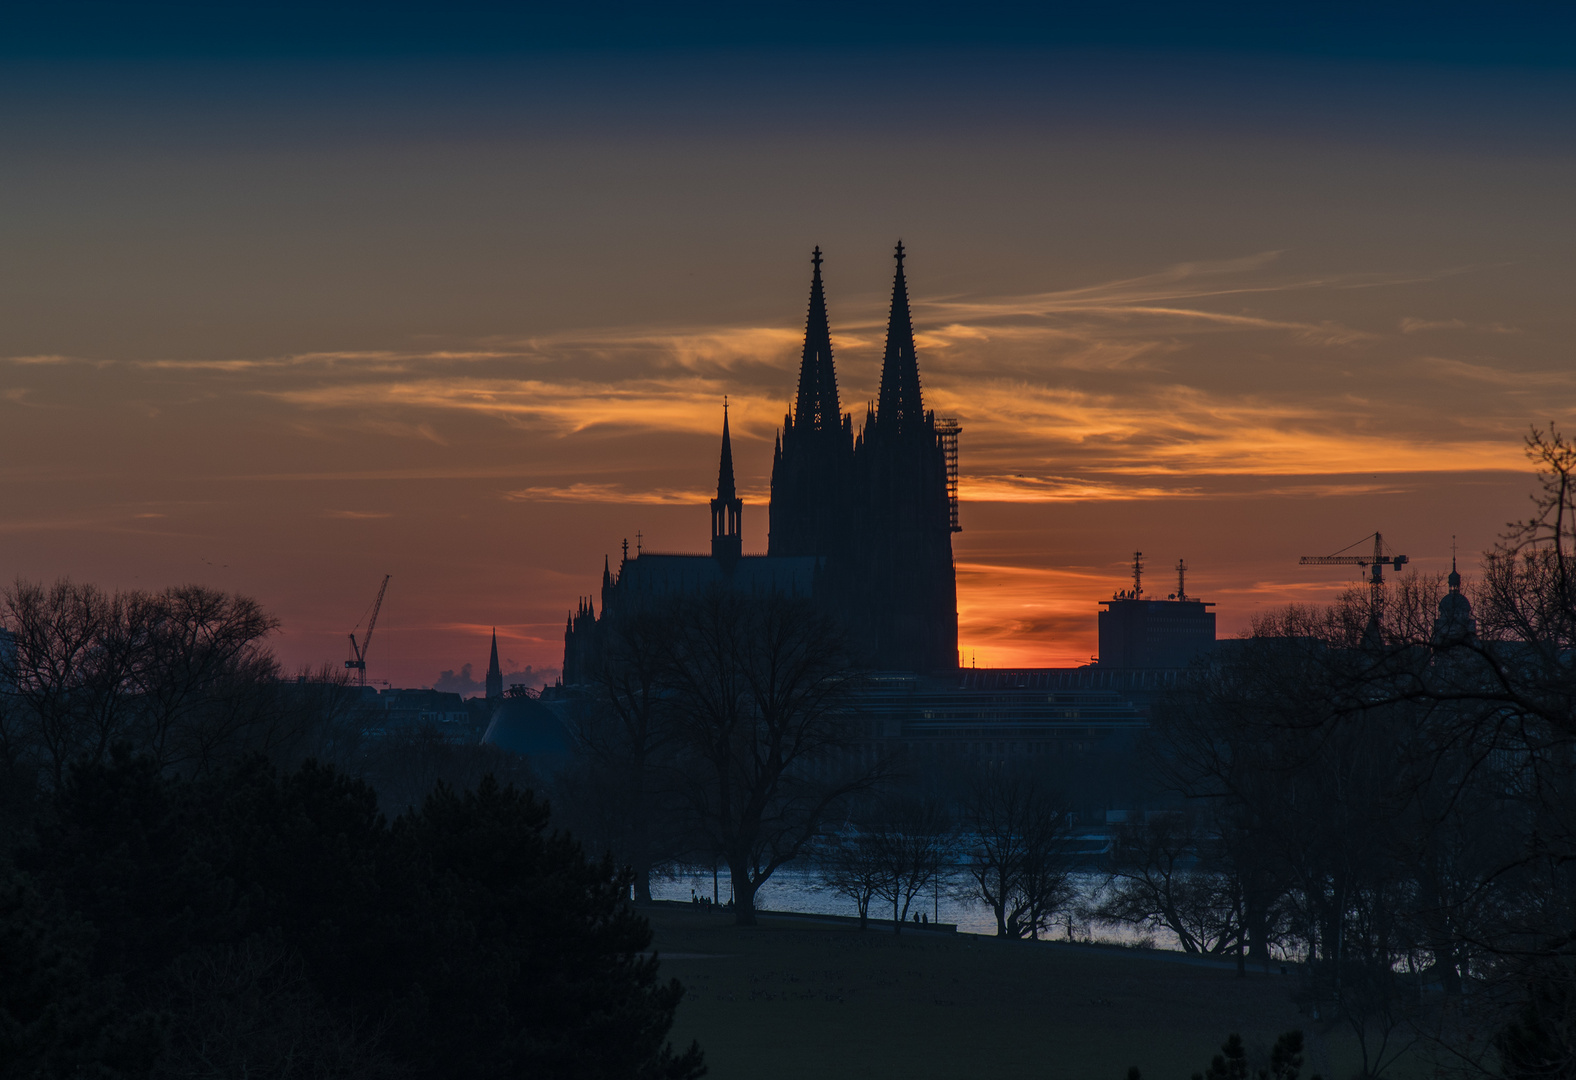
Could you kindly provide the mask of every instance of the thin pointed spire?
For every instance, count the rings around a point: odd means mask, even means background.
[[[876,416],[879,424],[902,431],[923,422],[923,407],[903,261],[905,256],[903,243],[899,241],[895,249],[896,266],[889,324]]]
[[[724,560],[730,569],[742,554],[742,501],[737,497],[726,398],[717,497],[711,500],[712,538],[712,557]]]
[[[728,407],[725,397],[725,411],[722,438],[717,496],[719,500],[731,501],[737,498],[728,416]]]
[[[497,643],[496,626],[492,630],[491,648],[489,664],[484,683],[486,698],[493,699],[501,697],[503,691],[502,676]]]
[[[840,421],[840,408],[821,271],[822,256],[818,245],[812,255],[813,272],[798,391],[793,417],[794,427],[817,431],[837,428]]]

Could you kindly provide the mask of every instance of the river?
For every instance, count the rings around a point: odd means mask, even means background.
[[[855,902],[823,886],[812,870],[790,866],[777,870],[756,895],[759,909],[858,917]],[[915,898],[909,916],[921,911],[931,921],[955,924],[960,932],[994,936],[997,928],[993,912],[976,898],[970,897],[963,887],[967,878],[959,871],[950,884],[945,883]],[[1077,940],[1177,949],[1178,945],[1170,931],[1141,931],[1125,926],[1090,925],[1074,918],[1071,935]],[[651,884],[653,899],[689,901],[695,895],[712,898],[714,883],[710,869],[680,869],[668,875],[654,875]],[[1103,886],[1104,876],[1097,873],[1074,873],[1073,880],[1083,902],[1093,899]],[[870,909],[871,920],[885,920],[889,926],[892,915],[890,901],[875,900]],[[721,868],[716,877],[717,900],[725,904],[731,895],[728,872]],[[1065,921],[1058,918],[1054,936],[1065,937],[1069,933]]]

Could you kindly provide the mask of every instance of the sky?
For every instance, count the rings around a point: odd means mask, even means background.
[[[1184,557],[1189,593],[1215,602],[1223,636],[1275,605],[1332,599],[1358,572],[1296,565],[1379,531],[1423,573],[1448,571],[1453,537],[1469,574],[1533,490],[1520,442],[1531,424],[1572,423],[1571,288],[1576,282],[1576,45],[1551,9],[1285,7],[1253,17],[1226,7],[1184,18],[1159,9],[869,7],[617,8],[542,17],[533,7],[207,7],[68,4],[8,18],[0,51],[0,576],[143,588],[193,582],[254,595],[281,619],[274,646],[288,668],[340,662],[385,573],[393,575],[369,658],[369,677],[411,687],[478,679],[495,625],[506,670],[534,682],[557,674],[564,618],[625,540],[657,551],[705,550],[724,394],[729,400],[747,551],[763,551],[772,440],[794,390],[814,246],[820,244],[844,407],[859,414],[876,392],[896,240],[904,240],[926,405],[961,421],[962,532],[955,536],[963,662],[982,666],[1079,664],[1094,654],[1097,602],[1126,584],[1133,551],[1145,552],[1149,589],[1167,592]]]

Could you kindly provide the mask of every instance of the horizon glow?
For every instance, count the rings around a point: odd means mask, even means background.
[[[399,685],[425,685],[468,662],[480,671],[494,624],[507,670],[556,670],[564,618],[624,538],[661,550],[703,550],[724,395],[730,400],[747,550],[764,550],[771,440],[794,391],[813,245],[821,244],[843,405],[859,421],[877,383],[894,240],[905,240],[926,406],[962,421],[962,532],[954,537],[964,664],[1051,666],[1088,661],[1099,600],[1125,585],[1132,551],[1142,548],[1163,596],[1177,557],[1230,636],[1268,606],[1333,598],[1353,575],[1296,566],[1378,529],[1424,573],[1491,546],[1534,486],[1519,443],[1527,429],[1576,415],[1576,371],[1571,368],[1573,89],[1567,72],[1310,61],[1289,65],[1022,52],[992,60],[928,52],[930,76],[895,94],[883,74],[920,61],[883,52],[859,75],[816,53],[811,87],[792,56],[758,64],[573,56],[454,65],[355,61],[18,65],[0,88],[0,206],[0,575],[149,588],[194,581],[254,595],[283,620],[275,647],[288,667],[338,662],[383,573],[394,573],[368,670]]]

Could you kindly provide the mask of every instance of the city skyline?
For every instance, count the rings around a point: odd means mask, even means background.
[[[821,245],[845,409],[875,396],[892,244],[905,240],[926,403],[962,422],[962,528],[955,539],[963,663],[1048,666],[1085,662],[1094,649],[1097,602],[1125,584],[1132,550],[1145,550],[1154,574],[1187,557],[1190,592],[1217,603],[1223,636],[1274,604],[1332,598],[1356,576],[1296,566],[1378,529],[1424,573],[1445,573],[1455,536],[1468,572],[1533,490],[1520,434],[1576,412],[1568,357],[1570,75],[1557,66],[1206,53],[1187,43],[1149,55],[1054,51],[828,53],[585,55],[392,65],[375,59],[21,63],[6,74],[0,128],[17,153],[0,176],[4,196],[0,364],[7,461],[0,546],[8,574],[134,588],[197,582],[254,595],[284,622],[275,647],[287,664],[336,663],[384,573],[394,574],[368,675],[421,686],[468,662],[481,671],[495,624],[506,667],[557,668],[564,616],[625,538],[660,550],[704,551],[723,395],[729,398],[747,551],[763,551],[772,440],[794,391],[810,248]]]

